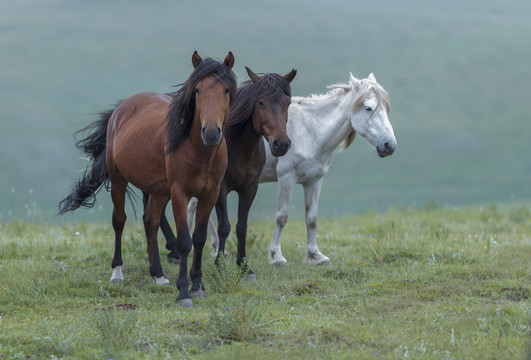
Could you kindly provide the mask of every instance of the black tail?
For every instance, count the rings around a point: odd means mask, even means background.
[[[89,134],[76,142],[76,147],[88,156],[92,163],[85,171],[82,177],[73,188],[72,193],[59,203],[59,216],[68,212],[73,211],[82,206],[89,208],[93,206],[95,202],[97,194],[104,184],[107,189],[109,180],[106,162],[106,148],[107,126],[114,109],[100,114],[100,118],[86,127],[76,132],[75,137],[87,133]]]

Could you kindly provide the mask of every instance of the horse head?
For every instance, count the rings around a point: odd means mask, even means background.
[[[231,88],[232,82],[226,79],[228,75],[224,72],[215,71],[204,77],[198,77],[198,81],[193,84],[193,95],[195,98],[195,115],[199,118],[201,126],[201,137],[204,145],[208,147],[214,147],[218,146],[222,138],[222,130],[229,113],[232,95],[236,91]],[[196,51],[192,57],[192,62],[196,72],[201,73],[206,71],[200,68],[205,62]],[[223,61],[223,65],[230,72],[234,63],[234,55],[230,52]]]
[[[268,74],[261,76],[257,75],[250,69],[246,67],[247,72],[252,82],[250,86],[254,89],[252,92],[255,96],[252,113],[252,118],[253,126],[256,132],[263,135],[267,141],[274,156],[284,156],[291,147],[291,141],[287,134],[286,126],[288,119],[288,108],[291,102],[291,92],[290,83],[294,78],[296,74],[295,69],[283,76],[276,74]]]
[[[393,154],[397,144],[393,129],[389,120],[388,116],[390,109],[390,103],[388,94],[376,80],[372,73],[365,79],[358,79],[350,72],[350,77],[349,86],[353,91],[355,97],[351,108],[350,117],[351,125],[355,132],[359,134],[375,147],[380,157],[385,157]]]

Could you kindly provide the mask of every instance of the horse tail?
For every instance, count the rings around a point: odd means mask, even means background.
[[[106,143],[108,123],[114,109],[100,113],[99,119],[80,130],[75,133],[75,138],[82,134],[89,133],[87,135],[76,142],[76,147],[88,156],[92,164],[88,166],[80,180],[74,185],[71,193],[59,203],[59,216],[75,210],[82,206],[89,208],[94,206],[97,194],[101,189],[104,184],[108,191],[109,177],[107,170],[106,157]]]

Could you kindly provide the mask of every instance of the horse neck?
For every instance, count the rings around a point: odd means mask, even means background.
[[[328,155],[336,149],[352,130],[350,119],[350,108],[353,101],[351,97],[355,94],[349,93],[342,95],[339,99],[337,91],[315,99],[313,103],[307,105],[307,111],[312,113],[311,121],[311,125],[316,129],[315,136],[312,140],[317,154]]]
[[[226,138],[227,144],[230,149],[229,154],[236,149],[240,150],[240,155],[251,157],[259,145],[261,140],[262,135],[256,132],[253,125],[253,118],[251,117],[243,123],[230,125],[226,129]]]

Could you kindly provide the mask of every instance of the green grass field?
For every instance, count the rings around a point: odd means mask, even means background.
[[[288,261],[288,267],[273,267],[267,264],[267,250],[273,230],[273,221],[260,220],[251,223],[248,243],[250,262],[258,278],[258,282],[244,282],[236,287],[222,286],[211,281],[216,273],[206,245],[204,278],[208,299],[194,302],[194,309],[182,309],[175,304],[177,266],[163,261],[163,267],[173,286],[155,286],[149,276],[142,223],[127,224],[124,241],[125,285],[109,285],[113,238],[111,224],[96,225],[79,222],[62,225],[38,224],[20,221],[0,224],[0,359],[245,359],[250,358],[303,359],[529,359],[531,355],[531,228],[530,205],[449,208],[430,203],[420,211],[404,208],[390,210],[384,214],[370,212],[362,215],[320,220],[318,227],[318,241],[321,251],[330,257],[333,266],[313,267],[302,263],[305,247],[305,226],[302,220],[288,221],[283,240],[283,252]],[[235,268],[230,262],[226,274],[227,282],[237,280]],[[235,240],[229,240],[229,253],[235,255]]]

